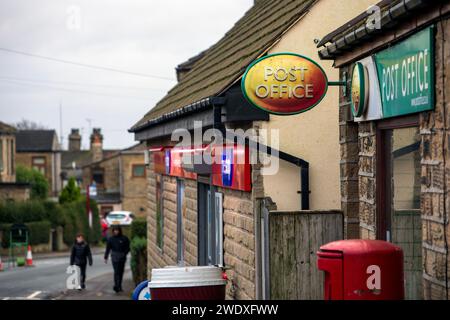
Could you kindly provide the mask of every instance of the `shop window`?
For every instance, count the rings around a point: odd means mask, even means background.
[[[378,159],[380,163],[377,172],[377,179],[380,184],[378,190],[380,205],[378,211],[378,238],[389,241],[403,248],[404,258],[405,288],[405,295],[407,299],[422,299],[422,229],[420,203],[421,174],[420,135],[418,126],[410,127],[388,128],[379,132],[380,146]]]
[[[146,176],[146,172],[145,169],[146,169],[144,164],[136,164],[132,165],[132,177],[135,178],[141,178]]]
[[[46,158],[44,157],[33,157],[32,160],[32,168],[40,172],[45,176],[46,174]]]
[[[185,248],[184,237],[184,218],[186,215],[185,211],[186,207],[184,199],[185,195],[185,187],[184,180],[177,179],[177,261],[179,265],[184,265],[184,252]]]
[[[199,216],[198,227],[198,235],[199,265],[223,265],[223,194],[213,191],[214,206],[210,206],[212,201],[210,185],[201,183],[198,183],[198,212]]]
[[[155,193],[156,199],[156,243],[157,247],[163,250],[164,242],[164,222],[163,209],[164,195],[163,188],[164,188],[162,175],[156,175],[156,195]]]

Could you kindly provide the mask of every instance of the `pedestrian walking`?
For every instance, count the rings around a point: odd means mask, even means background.
[[[91,251],[89,244],[84,240],[84,236],[81,234],[77,234],[75,242],[72,248],[70,260],[70,265],[77,265],[80,269],[80,286],[77,290],[85,289],[86,272],[87,262],[91,267],[93,263]]]
[[[105,263],[107,263],[110,252],[111,252],[111,259],[114,271],[114,285],[113,289],[116,293],[122,291],[122,281],[126,262],[127,256],[130,250],[130,245],[128,237],[124,236],[120,227],[113,227],[113,236],[107,240],[107,245],[105,255],[104,254]]]

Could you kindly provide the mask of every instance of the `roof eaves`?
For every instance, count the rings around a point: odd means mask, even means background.
[[[204,110],[209,107],[213,105],[223,105],[225,102],[225,98],[221,97],[209,97],[186,106],[165,114],[153,119],[151,119],[141,124],[133,127],[128,130],[131,133],[139,132],[154,125],[169,121],[174,119],[194,112],[198,112]]]
[[[399,0],[384,8],[382,14],[380,23],[381,25],[380,31],[373,28],[367,28],[365,21],[361,20],[355,21],[353,25],[347,24],[348,28],[344,29],[340,34],[335,34],[334,40],[330,41],[328,45],[323,41],[317,46],[324,46],[319,52],[320,59],[325,60],[333,60],[342,53],[354,47],[355,45],[370,39],[381,32],[394,26],[413,12],[431,3],[424,0]],[[330,39],[329,34],[324,39]]]

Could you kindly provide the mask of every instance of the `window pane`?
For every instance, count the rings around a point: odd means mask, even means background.
[[[143,165],[134,165],[133,168],[133,176],[136,177],[144,177],[145,175],[145,166]]]
[[[33,158],[33,160],[32,160],[34,165],[44,165],[45,163],[45,158],[38,157],[40,158]]]
[[[3,171],[3,140],[0,140],[0,172]]]
[[[103,170],[95,170],[97,171],[93,171],[92,178],[93,182],[94,180],[96,184],[103,184],[104,182],[104,175]]]
[[[421,175],[420,168],[420,152],[419,154],[420,138],[417,127],[393,130],[392,139],[392,145],[393,173],[392,177],[393,191],[393,204],[395,210],[416,209],[420,209],[420,179]]]
[[[185,216],[185,212],[186,208],[184,199],[185,193],[184,195],[185,186],[183,180],[177,180],[177,260],[179,265],[184,265],[184,249],[185,251],[184,242],[184,228],[183,217]]]
[[[420,161],[420,136],[418,127],[393,129],[392,131],[391,144],[391,182],[392,196],[391,201],[392,205],[389,238],[403,249],[404,261],[405,285],[405,295],[406,299],[420,299],[422,296],[422,229],[420,205],[421,168]]]
[[[157,246],[161,249],[163,249],[163,241],[164,235],[163,228],[164,230],[163,209],[163,185],[162,176],[157,174],[156,179],[156,242]]]
[[[41,166],[33,166],[33,169],[37,171],[38,171],[44,175],[45,175],[45,167]]]

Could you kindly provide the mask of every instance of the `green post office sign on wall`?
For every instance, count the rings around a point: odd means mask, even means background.
[[[381,94],[382,103],[383,117],[386,118],[434,109],[434,92],[435,88],[434,71],[434,28],[430,27],[415,34],[404,41],[390,48],[375,54],[375,60]]]

